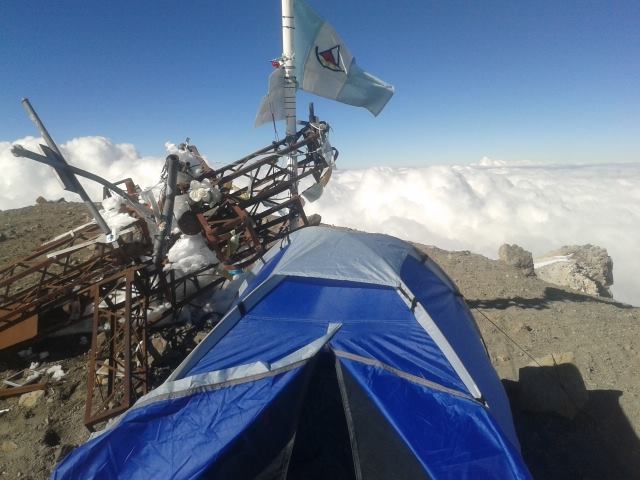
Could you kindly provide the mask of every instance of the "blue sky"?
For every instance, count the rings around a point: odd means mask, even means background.
[[[485,155],[495,159],[580,163],[640,161],[640,1],[475,1],[307,0],[340,33],[362,67],[395,86],[396,95],[377,119],[360,109],[301,94],[299,115],[308,101],[315,100],[317,113],[334,127],[333,143],[341,150],[340,166],[353,168],[374,165],[423,165],[477,162]],[[0,142],[35,134],[18,101],[28,95],[58,142],[85,135],[104,135],[116,142],[134,143],[143,155],[162,155],[164,141],[181,142],[187,135],[215,162],[229,162],[272,141],[272,127],[253,128],[253,119],[271,69],[269,60],[281,54],[279,0],[229,1],[59,1],[3,0],[0,5]]]

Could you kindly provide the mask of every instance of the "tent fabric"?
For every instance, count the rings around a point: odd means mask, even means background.
[[[531,478],[522,460],[506,395],[482,345],[475,322],[454,284],[439,267],[409,244],[391,237],[310,226],[291,235],[288,241],[271,249],[251,274],[235,305],[162,386],[145,396],[100,434],[70,454],[58,467],[52,478],[134,478],[335,479],[430,478]]]
[[[400,273],[407,256],[415,255],[420,258],[418,252],[408,243],[390,236],[378,234],[360,234],[350,231],[322,227],[298,230],[292,236],[292,240],[283,256],[278,249],[269,251],[265,257],[267,266],[272,256],[282,255],[280,260],[273,267],[271,275],[330,279],[396,287],[400,285]],[[353,258],[357,254],[357,263]]]
[[[487,409],[480,403],[474,400],[427,387],[420,383],[408,381],[385,370],[350,360],[340,360],[350,380],[349,392],[361,390],[359,402],[375,403],[378,411],[384,416],[390,426],[403,437],[405,447],[411,450],[416,460],[420,462],[429,478],[467,478],[472,479],[495,478],[514,478],[508,473],[518,470],[519,455],[490,417]],[[369,458],[383,456],[383,452],[369,437],[368,442],[373,445]],[[355,421],[364,426],[369,422],[369,415],[363,415]],[[366,453],[366,448],[361,446],[360,463],[368,464],[362,458]],[[424,428],[425,423],[430,426],[427,433]],[[442,455],[443,450],[453,454]],[[351,411],[356,410],[352,403]]]
[[[122,416],[116,427],[91,440],[71,453],[54,471],[52,478],[79,479],[135,479],[200,478],[215,465],[223,462],[236,442],[241,442],[251,435],[251,426],[265,421],[265,417],[277,415],[280,428],[272,432],[274,436],[267,444],[263,441],[259,448],[250,448],[246,452],[257,452],[279,441],[279,448],[290,439],[275,438],[277,434],[287,437],[283,421],[294,422],[285,414],[291,411],[293,402],[300,396],[289,391],[300,389],[301,367],[281,374],[216,390],[206,391],[133,408]],[[237,477],[218,477],[223,478],[252,478],[241,475]]]
[[[457,291],[447,287],[442,281],[443,272],[438,268],[424,269],[413,257],[408,257],[403,268],[402,277],[407,286],[415,295],[421,306],[423,306],[467,369],[487,403],[492,409],[493,414],[514,444],[518,445],[517,438],[513,424],[509,405],[500,381],[489,361],[476,361],[486,357],[480,334],[471,314],[462,297]]]

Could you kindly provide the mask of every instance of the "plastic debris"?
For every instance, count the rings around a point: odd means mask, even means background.
[[[205,179],[201,182],[194,180],[190,182],[189,198],[196,203],[206,203],[212,205],[214,205],[220,201],[222,195],[219,189],[212,186],[209,179]]]
[[[29,373],[24,380],[24,385],[27,385],[35,382],[41,378],[42,374],[41,372],[36,370]]]
[[[55,365],[51,367],[50,367],[46,370],[46,374],[51,375],[51,377],[54,381],[58,381],[62,379],[66,374],[63,370],[61,366],[62,365]]]

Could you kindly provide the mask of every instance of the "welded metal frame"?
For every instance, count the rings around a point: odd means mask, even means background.
[[[0,270],[0,333],[33,316],[65,304],[78,296],[79,292],[84,290],[105,274],[119,268],[118,260],[112,245],[98,242],[101,232],[94,223],[85,225],[41,246],[30,255],[14,262]],[[44,332],[61,327],[54,323],[40,322],[38,330]]]
[[[292,231],[309,225],[304,211],[302,197],[290,194],[292,184],[312,175],[315,182],[320,182],[323,174],[331,167],[320,152],[323,125],[308,123],[296,136],[292,143],[282,140],[218,169],[205,172],[200,179],[208,178],[223,194],[224,201],[209,212],[199,212],[197,217],[209,246],[230,270],[246,267],[256,261],[272,243],[286,236]],[[282,161],[292,155],[297,156],[297,174],[292,177],[288,166]],[[241,240],[237,248],[233,248],[233,237]],[[239,186],[234,185],[234,181],[243,184]]]
[[[88,429],[93,430],[94,426],[127,410],[137,399],[148,391],[149,383],[149,374],[147,358],[147,313],[149,294],[148,279],[142,266],[134,266],[94,284],[91,288],[94,308],[93,319],[92,346],[89,357],[87,391],[87,397],[85,407],[84,422]],[[98,337],[100,332],[104,332],[105,340],[99,346]]]

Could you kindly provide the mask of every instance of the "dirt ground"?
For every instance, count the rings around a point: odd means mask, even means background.
[[[524,275],[514,268],[469,252],[449,252],[432,247],[419,246],[454,279],[472,310],[483,335],[493,363],[509,394],[524,457],[534,477],[540,479],[632,479],[640,477],[640,309],[609,300],[575,293]],[[50,353],[38,368],[61,365],[66,375],[59,382],[51,381],[42,399],[31,410],[18,405],[18,397],[0,401],[0,421],[0,478],[46,479],[57,461],[89,437],[82,421],[86,391],[86,372],[87,346],[80,335],[32,345],[34,357],[43,350]],[[520,369],[526,367],[534,357],[571,351],[589,394],[588,401],[572,420],[554,414],[529,412],[524,409],[519,382]],[[82,204],[51,203],[23,209],[0,212],[0,231],[7,238],[0,242],[0,265],[26,253],[46,239],[87,220]],[[153,384],[159,384],[195,344],[193,330],[188,330],[181,345],[171,344],[166,357],[153,370]],[[28,366],[34,359],[20,359],[14,349],[0,352],[0,379]]]

